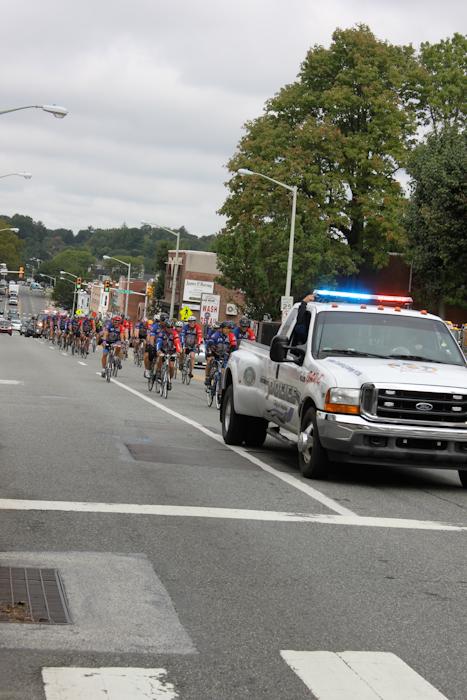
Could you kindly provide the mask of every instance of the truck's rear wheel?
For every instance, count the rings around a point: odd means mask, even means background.
[[[316,424],[315,409],[309,408],[305,413],[302,419],[301,430],[298,446],[298,461],[301,474],[306,478],[325,479],[328,474],[328,459],[327,454],[320,442]]]
[[[268,422],[262,418],[246,416],[245,421],[245,444],[249,447],[262,447],[266,438]]]
[[[458,470],[458,473],[461,484],[463,488],[467,488],[467,470]]]
[[[221,411],[222,432],[223,438],[226,444],[235,445],[241,445],[246,437],[246,417],[235,412],[233,397],[233,386],[229,384],[223,397]]]

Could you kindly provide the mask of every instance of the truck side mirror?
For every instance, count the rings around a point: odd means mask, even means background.
[[[289,341],[287,336],[276,335],[272,340],[270,348],[270,359],[275,362],[279,362],[280,363],[286,361]]]

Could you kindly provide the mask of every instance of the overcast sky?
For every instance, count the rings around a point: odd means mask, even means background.
[[[142,218],[171,227],[183,226],[196,235],[217,233],[223,222],[216,212],[225,198],[226,164],[242,134],[242,123],[259,115],[265,100],[294,79],[309,47],[316,43],[328,45],[335,26],[348,27],[365,21],[379,37],[397,43],[437,41],[467,28],[466,2],[459,0],[297,0],[20,0],[0,0],[2,23],[1,108],[33,104],[55,103],[69,108],[69,115],[62,121],[36,109],[0,116],[0,174],[16,171],[31,171],[31,181],[15,177],[0,179],[0,212],[26,214],[52,228],[118,227],[121,223],[138,227]]]

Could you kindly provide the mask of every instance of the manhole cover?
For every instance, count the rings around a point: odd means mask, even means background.
[[[58,570],[52,569],[31,568],[15,567],[0,567],[0,622],[11,622],[35,624],[66,624],[71,622],[66,602],[66,596]]]

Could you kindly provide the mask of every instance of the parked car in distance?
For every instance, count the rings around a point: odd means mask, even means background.
[[[12,318],[10,322],[11,322],[12,330],[15,331],[20,332],[21,330],[21,324],[22,326],[21,320],[17,317],[13,317],[15,318]]]
[[[36,321],[33,317],[27,321],[27,323],[25,333],[24,332],[25,337],[38,337],[38,330],[36,326]]]
[[[200,344],[199,348],[199,352],[195,353],[195,366],[200,366],[202,367],[206,365],[206,355],[205,346],[204,342]]]
[[[18,304],[18,298],[15,296],[10,296],[8,300],[9,307],[10,306],[17,306]]]
[[[0,319],[0,333],[4,334],[6,333],[10,335],[11,337],[12,333],[12,327],[11,322],[5,319]]]
[[[25,335],[29,321],[28,319],[22,319],[20,329],[20,335]]]

